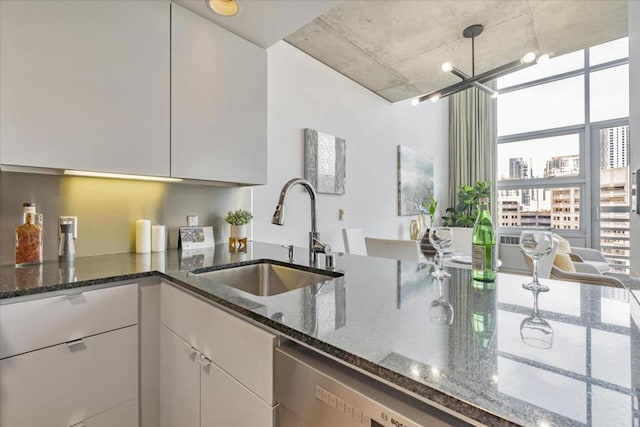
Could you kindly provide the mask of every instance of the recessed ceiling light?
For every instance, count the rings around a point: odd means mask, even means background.
[[[229,17],[237,15],[239,12],[239,5],[233,0],[206,0],[208,5],[211,10],[220,15]]]

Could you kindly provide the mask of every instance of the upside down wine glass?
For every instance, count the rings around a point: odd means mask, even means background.
[[[538,302],[538,296],[539,292],[533,289],[534,305],[532,314],[523,320],[520,325],[520,333],[522,342],[527,345],[535,348],[544,349],[552,349],[554,332],[550,324],[539,315]]]
[[[429,240],[433,247],[437,250],[438,264],[438,269],[431,274],[438,280],[441,280],[449,277],[452,275],[443,269],[443,251],[452,245],[453,237],[453,230],[449,227],[431,227],[429,234]]]
[[[538,280],[538,268],[540,258],[547,256],[551,253],[553,245],[553,238],[551,232],[539,230],[526,230],[521,233],[519,246],[524,253],[532,259],[533,263],[533,278],[531,282],[521,285],[527,290],[539,292],[545,292],[549,290],[547,286],[540,284]]]
[[[451,304],[443,297],[442,290],[442,279],[436,279],[439,294],[438,298],[432,301],[430,305],[429,316],[432,323],[445,326],[452,324],[454,319],[454,310]]]

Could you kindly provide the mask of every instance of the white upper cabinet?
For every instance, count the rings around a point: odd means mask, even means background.
[[[170,6],[168,1],[3,1],[0,8],[0,164],[169,176],[170,166]]]
[[[267,175],[267,59],[265,50],[223,29],[179,6],[172,4],[171,62],[171,175],[175,177],[252,184],[266,183]]]

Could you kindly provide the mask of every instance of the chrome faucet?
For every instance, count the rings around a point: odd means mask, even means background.
[[[317,194],[310,182],[301,178],[293,178],[284,185],[281,191],[276,209],[272,218],[272,224],[284,226],[284,216],[285,202],[290,188],[297,184],[299,184],[307,190],[311,200],[311,231],[309,237],[310,262],[315,266],[317,265],[317,254],[322,253],[327,254],[331,252],[331,247],[327,244],[323,244],[319,239],[319,233],[317,232],[316,213],[316,202]]]

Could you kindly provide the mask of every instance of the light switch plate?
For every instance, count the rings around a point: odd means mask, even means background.
[[[61,224],[65,222],[70,222],[72,223],[72,227],[73,235],[74,239],[77,239],[78,231],[77,232],[78,217],[76,216],[60,216],[59,219],[59,224]],[[58,228],[58,232],[60,236],[60,228]]]

